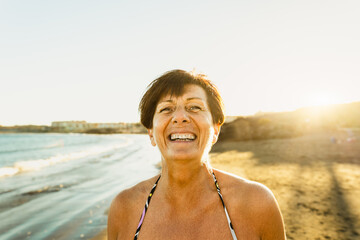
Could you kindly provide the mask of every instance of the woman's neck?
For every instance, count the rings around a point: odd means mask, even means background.
[[[183,202],[190,201],[198,197],[198,195],[207,190],[213,190],[211,180],[211,169],[209,165],[205,163],[201,162],[185,161],[179,161],[165,162],[163,159],[160,183],[158,187],[165,191],[165,195],[167,199],[174,203],[177,202],[181,204]]]
[[[208,163],[208,161],[206,158],[204,161],[194,160],[177,160],[171,161],[173,160],[167,161],[162,158],[162,168],[161,172],[162,178],[168,178],[171,183],[180,186],[187,183],[192,182],[198,178],[200,178],[205,172],[211,173],[211,168]]]

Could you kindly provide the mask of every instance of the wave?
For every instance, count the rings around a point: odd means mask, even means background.
[[[57,148],[62,148],[67,147],[71,145],[72,147],[74,146],[85,145],[95,143],[92,141],[87,141],[75,143],[68,144],[70,143],[65,144],[64,140],[60,140],[53,143],[43,146],[37,146],[25,148],[18,149],[4,150],[0,150],[0,155],[3,154],[15,153],[20,152],[33,151],[46,149]]]
[[[14,175],[23,172],[27,172],[32,171],[39,170],[46,167],[60,163],[82,158],[87,157],[92,155],[96,155],[121,148],[122,148],[130,144],[129,138],[126,142],[119,144],[115,144],[107,146],[99,147],[93,147],[87,150],[75,152],[67,154],[61,154],[44,159],[40,159],[25,161],[21,161],[14,163],[14,165],[10,167],[0,167],[0,177],[6,177]]]
[[[30,148],[25,148],[10,150],[0,150],[0,154],[5,154],[21,152],[33,151],[46,149],[59,147],[63,147],[64,145],[65,144],[60,145],[62,144],[55,144],[57,143],[49,145],[48,145],[44,147],[45,146],[38,146]]]

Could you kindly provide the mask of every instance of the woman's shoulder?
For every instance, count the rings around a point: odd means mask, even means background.
[[[269,235],[279,236],[279,239],[283,239],[283,221],[278,204],[271,190],[263,184],[240,177],[220,170],[215,170],[215,174],[218,179],[222,194],[223,194],[225,203],[229,209],[231,218],[238,218],[236,222],[241,222],[245,219],[247,223],[251,223],[257,230],[260,235]]]
[[[129,211],[133,212],[134,208],[136,209],[137,208],[139,204],[144,205],[148,195],[156,180],[159,176],[155,176],[151,178],[143,181],[129,188],[123,190],[113,199],[109,213],[111,210],[115,210],[115,213],[121,214],[122,213]]]
[[[240,199],[246,198],[250,198],[254,200],[260,198],[263,200],[270,199],[274,198],[274,196],[270,189],[264,185],[258,182],[252,181],[242,177],[226,172],[220,170],[214,169],[214,172],[221,188],[221,191],[226,191],[228,196],[228,194],[237,198],[240,197]]]
[[[129,188],[122,190],[113,200],[110,207],[108,215],[108,235],[112,236],[121,234],[126,235],[129,233],[125,232],[119,233],[120,227],[121,225],[124,230],[130,229],[135,232],[136,228],[136,225],[140,217],[142,209],[144,206],[148,195],[158,176],[148,179],[137,184]]]
[[[146,197],[144,200],[143,197],[147,195],[148,195],[156,180],[159,176],[155,176],[151,178],[143,181],[129,188],[123,190],[114,198],[113,203],[113,204],[117,204],[124,205],[125,203],[129,203],[130,205],[138,200],[142,199],[145,204]]]

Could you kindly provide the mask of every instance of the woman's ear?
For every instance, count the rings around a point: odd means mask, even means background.
[[[219,124],[214,124],[214,132],[212,144],[215,144],[217,142],[219,133],[220,133],[221,125]]]
[[[156,144],[153,134],[153,129],[148,129],[148,135],[149,135],[152,146],[154,146],[155,148]]]

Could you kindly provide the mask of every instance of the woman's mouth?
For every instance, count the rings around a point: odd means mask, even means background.
[[[175,134],[170,134],[169,137],[170,141],[194,141],[196,139],[196,135],[195,135],[191,133],[173,133]]]

